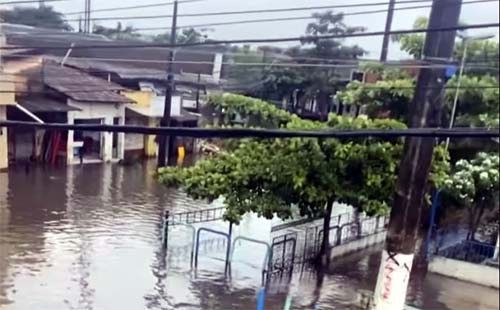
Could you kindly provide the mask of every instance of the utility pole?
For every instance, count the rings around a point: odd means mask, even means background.
[[[160,127],[169,127],[171,122],[171,112],[172,94],[174,90],[174,82],[173,63],[175,55],[175,49],[171,47],[169,54],[169,58],[167,66],[167,78],[165,96],[164,113],[160,123]],[[168,160],[170,156],[171,149],[170,147],[171,139],[175,139],[175,136],[171,136],[159,135],[159,143],[158,158],[157,167],[163,167],[168,164]],[[176,39],[177,15],[178,2],[179,1],[175,0],[174,4],[173,13],[172,25],[170,39],[170,45],[176,45]]]
[[[382,258],[374,298],[375,310],[402,310],[404,306],[419,228],[421,211],[425,201],[425,197],[435,142],[434,138],[412,137],[405,140],[403,157],[399,168],[399,172],[386,240],[385,248],[382,253]],[[415,95],[410,110],[410,118],[409,125],[413,128],[428,128],[439,127],[444,94],[444,86],[446,81],[444,68],[429,68],[421,69],[417,82]],[[427,33],[424,51],[424,61],[445,63],[450,61],[453,51],[456,31],[432,31]],[[461,0],[452,0],[446,1],[434,0],[432,6],[428,28],[457,27],[461,9]]]
[[[86,33],[90,33],[91,31],[91,20],[90,22],[91,14],[91,0],[85,0],[85,4],[83,22],[83,32]]]
[[[380,61],[384,63],[387,59],[388,50],[390,38],[390,36],[389,32],[391,31],[392,23],[394,12],[394,8],[396,0],[390,0],[388,8],[386,23],[385,28],[385,33],[383,39],[381,54]]]

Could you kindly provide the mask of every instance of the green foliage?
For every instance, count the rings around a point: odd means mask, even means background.
[[[421,34],[413,34],[395,35],[392,37],[393,41],[399,42],[400,48],[401,50],[405,51],[411,55],[416,59],[421,59],[422,57],[423,48],[425,40],[425,35],[420,33]],[[413,25],[413,29],[423,29],[427,28],[428,22],[427,17],[418,17],[415,21]]]
[[[405,72],[393,69],[385,70],[379,66],[375,66],[371,64],[365,64],[362,68],[381,77],[381,80],[374,83],[363,83],[356,81],[349,83],[344,91],[339,92],[337,96],[344,104],[361,106],[365,107],[367,115],[372,118],[381,118],[388,117],[407,122],[408,118],[409,106],[412,102],[415,88],[415,80],[407,76]],[[489,75],[475,76],[463,75],[459,92],[455,126],[462,127],[498,127],[499,121],[499,99],[498,78]],[[458,76],[454,76],[447,82],[445,96],[445,116],[444,125],[448,124],[457,87]]]
[[[141,36],[136,29],[130,26],[123,27],[120,21],[115,28],[110,28],[99,25],[93,25],[93,34],[100,34],[105,36],[113,40],[124,40],[128,41],[133,40],[140,40]]]
[[[413,98],[414,88],[415,84],[413,79],[388,79],[378,81],[372,84],[368,84],[355,81],[349,83],[345,90],[338,93],[338,97],[344,104],[353,105],[365,106],[367,115],[372,118],[376,118],[387,117],[396,119],[407,122],[409,106]]]
[[[370,214],[386,214],[391,204],[397,176],[397,168],[402,152],[402,140],[386,141],[373,138],[336,139],[292,138],[259,140],[255,139],[242,139],[235,147],[199,161],[193,166],[186,168],[166,168],[159,171],[160,182],[169,186],[179,186],[194,198],[211,200],[222,197],[227,208],[226,219],[238,223],[243,215],[248,212],[253,212],[270,219],[275,215],[285,219],[291,217],[291,206],[298,206],[301,216],[312,216],[324,214],[327,201],[346,202]],[[389,119],[378,119],[372,120],[365,117],[354,118],[335,115],[330,115],[327,123],[305,120],[287,113],[285,128],[305,130],[360,129],[364,128],[389,129],[401,129],[406,127],[403,123]],[[227,109],[232,109],[235,104],[237,113],[248,114],[247,108],[254,109],[256,104],[260,109],[264,103],[259,100],[232,95],[218,96],[213,101]],[[435,165],[442,164],[443,157],[436,157]],[[438,168],[434,171],[440,172],[444,168]],[[265,109],[274,111],[271,106]]]
[[[469,66],[466,70],[466,74],[484,74],[488,72],[494,74],[498,74],[499,62],[499,42],[493,39],[485,40],[468,40],[466,43],[461,39],[456,39],[454,51],[454,59],[457,61],[461,61],[464,51],[465,43],[467,45],[467,61]],[[392,39],[399,43],[401,49],[411,55],[416,59],[421,59],[425,40],[425,34],[406,34],[404,35],[395,35]],[[420,17],[416,19],[412,29],[423,29],[427,27],[428,21],[427,17]],[[475,65],[474,63],[479,63]]]
[[[28,7],[15,7],[10,10],[4,10],[0,11],[0,19],[5,23],[9,23],[27,25],[29,26],[64,30],[71,31],[72,27],[65,21],[62,13],[55,11],[51,6],[43,6],[38,8]]]
[[[201,42],[209,37],[201,31],[199,31],[193,28],[186,28],[181,31],[177,34],[176,41],[177,44],[184,44]],[[156,43],[170,43],[170,31],[165,33],[159,34],[152,37],[152,41]]]
[[[249,76],[254,77],[254,81],[250,81],[251,90],[242,85],[247,94],[260,97],[281,100],[284,96],[289,95],[296,89],[300,90],[302,94],[314,96],[321,94],[321,104],[325,104],[326,98],[340,87],[339,78],[350,74],[350,70],[343,70],[335,68],[313,67],[299,67],[289,68],[272,65],[276,62],[285,62],[317,64],[325,63],[322,58],[333,59],[356,59],[366,52],[358,46],[346,46],[342,40],[327,40],[314,37],[331,34],[343,35],[364,31],[363,27],[350,27],[345,24],[343,14],[327,11],[322,13],[313,13],[315,21],[307,25],[305,34],[309,37],[301,41],[301,45],[281,51],[280,59],[272,60],[261,53],[253,53],[261,56],[259,60],[270,63],[261,70],[257,68],[245,67],[247,69],[230,69],[237,73],[232,75],[241,84],[249,81]],[[240,58],[243,62],[253,62],[250,52],[248,59]],[[272,50],[273,54],[277,54],[277,50]]]
[[[292,115],[288,112],[278,108],[270,103],[254,98],[226,93],[224,94],[211,95],[208,101],[207,105],[215,110],[216,113],[220,115],[220,120],[219,125],[231,125],[237,123],[247,127],[279,128],[290,121]]]
[[[444,181],[444,189],[447,194],[453,197],[456,201],[465,206],[470,206],[482,200],[491,200],[498,194],[499,188],[499,158],[498,154],[479,153],[475,158],[469,161],[464,159],[458,161],[455,165],[452,174]]]
[[[499,95],[498,82],[497,78],[488,75],[482,76],[469,76],[465,75],[462,77],[458,99],[458,107],[455,122],[456,126],[469,127],[498,127],[499,120]],[[449,88],[446,92],[446,106],[448,111],[451,111],[454,98],[456,93],[458,83],[458,79],[455,75],[447,84]]]
[[[452,174],[445,180],[444,185],[445,200],[450,199],[458,206],[465,207],[468,212],[469,228],[468,238],[474,240],[476,231],[482,223],[484,219],[485,210],[498,210],[499,188],[499,157],[497,153],[486,153],[482,152],[477,154],[475,158],[470,160],[461,159],[455,165]]]

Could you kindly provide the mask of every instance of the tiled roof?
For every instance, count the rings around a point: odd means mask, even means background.
[[[49,63],[44,65],[43,72],[44,84],[49,87],[63,94],[76,101],[89,102],[114,103],[133,103],[134,101],[118,93],[121,90],[126,90],[126,88],[114,83],[90,75],[75,69],[64,67],[54,63]]]
[[[74,111],[78,111],[81,109],[66,104],[60,101],[51,98],[43,97],[17,97],[17,102],[22,106],[31,112],[35,113],[40,112],[63,112]]]

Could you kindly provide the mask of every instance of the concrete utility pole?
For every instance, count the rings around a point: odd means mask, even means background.
[[[434,138],[413,137],[405,139],[404,153],[400,166],[394,201],[391,212],[385,248],[382,254],[382,259],[374,297],[375,310],[403,310],[419,229],[421,209],[424,203],[435,142]],[[422,68],[419,74],[413,103],[410,108],[410,127],[416,128],[439,127],[444,93],[445,80],[445,68]],[[424,60],[431,62],[449,62],[453,52],[456,31],[429,31],[426,37],[424,52]],[[452,0],[446,1],[434,0],[432,6],[429,22],[429,29],[453,27],[457,27],[461,9],[461,0]]]
[[[386,21],[385,30],[386,34],[384,35],[383,40],[381,54],[380,61],[384,63],[387,59],[388,49],[390,39],[390,35],[388,32],[392,31],[391,30],[394,11],[394,8],[396,0],[390,0],[388,8],[387,18]]]
[[[159,126],[165,127],[169,127],[171,122],[171,112],[172,94],[174,90],[174,82],[173,63],[175,55],[175,50],[171,47],[169,54],[169,58],[167,68],[167,79],[165,95],[164,113]],[[160,135],[159,138],[158,163],[157,164],[158,167],[164,167],[168,162],[170,155],[171,150],[170,145],[171,139],[175,138],[175,136],[170,136]],[[172,45],[176,44],[176,38],[177,12],[178,4],[177,0],[174,3],[172,25],[170,39],[170,44]]]
[[[83,32],[86,33],[91,33],[91,19],[90,21],[91,15],[91,0],[85,0],[84,19],[83,17],[84,21]]]

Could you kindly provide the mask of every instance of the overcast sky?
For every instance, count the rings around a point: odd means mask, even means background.
[[[361,3],[368,3],[384,2],[389,0],[272,0],[254,0],[250,1],[238,0],[204,0],[199,2],[185,3],[179,4],[179,14],[186,13],[198,13],[224,11],[264,9]],[[212,31],[208,32],[209,37],[215,39],[233,39],[270,38],[302,35],[306,26],[309,21],[304,20],[298,21],[270,22],[223,26],[214,26]],[[256,19],[282,17],[298,17],[309,16],[313,11],[300,11],[296,12],[285,12],[228,16],[184,17],[178,19],[178,25],[187,25],[240,20],[245,19]],[[469,24],[499,22],[499,1],[463,5],[462,9],[461,20]],[[386,13],[346,16],[344,21],[351,26],[362,26],[367,27],[367,31],[379,31],[384,29]],[[430,8],[396,11],[394,15],[393,29],[410,29],[416,17],[429,15]],[[154,8],[93,13],[92,17],[130,16],[172,14],[172,6]],[[360,45],[370,53],[366,57],[373,58],[379,57],[381,45],[381,37],[352,38],[346,42]],[[113,7],[155,3],[161,3],[162,0],[146,0],[142,1],[132,0],[92,0],[92,9],[100,9]],[[122,21],[126,25],[132,25],[137,28],[144,27],[168,27],[172,24],[170,18],[162,19],[136,20]],[[84,7],[84,0],[68,0],[64,2],[55,2],[51,4],[58,10],[62,12],[69,12],[82,11]],[[384,9],[383,5],[363,8],[348,8],[333,11],[344,13]],[[404,57],[396,45],[391,45],[389,52],[389,59],[398,59]],[[498,37],[498,28],[496,29],[482,29],[471,31],[472,34],[483,33],[495,33]],[[115,26],[117,21],[100,21],[99,23],[106,26]],[[423,5],[430,5],[430,2],[399,5],[396,7]],[[77,23],[73,23],[74,27],[77,28]],[[156,33],[149,30],[147,33]],[[467,3],[471,0],[463,0]],[[74,18],[79,16],[70,16]]]

